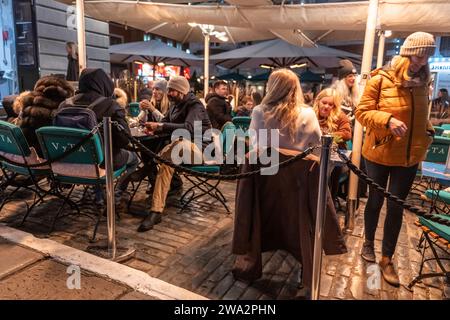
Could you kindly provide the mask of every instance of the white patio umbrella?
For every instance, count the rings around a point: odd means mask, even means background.
[[[359,65],[361,57],[359,55],[328,47],[320,46],[309,48],[295,46],[280,39],[265,41],[238,49],[211,56],[210,59],[227,68],[232,69],[237,67],[248,68],[255,68],[263,65],[269,67],[288,67],[296,64],[307,63],[311,66],[316,67],[328,68],[337,67],[340,59],[350,59]]]

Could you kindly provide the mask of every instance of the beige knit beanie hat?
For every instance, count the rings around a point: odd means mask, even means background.
[[[433,56],[436,47],[435,42],[433,35],[425,32],[415,32],[407,37],[404,42],[400,49],[400,56],[422,56],[426,55]]]
[[[168,89],[173,89],[178,91],[185,95],[190,91],[190,85],[188,81],[185,77],[181,76],[174,76],[170,78],[170,79],[167,86]]]

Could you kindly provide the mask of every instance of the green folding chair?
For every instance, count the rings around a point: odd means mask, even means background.
[[[246,132],[249,128],[251,120],[251,117],[247,116],[238,116],[238,117],[231,118],[234,125],[235,125],[237,129],[241,129]]]
[[[23,224],[33,208],[44,201],[44,197],[52,190],[47,190],[41,187],[40,182],[51,174],[49,166],[43,167],[37,167],[33,168],[16,165],[5,160],[0,162],[3,178],[0,187],[3,199],[0,205],[0,211],[6,203],[12,200],[17,191],[24,189],[31,191],[34,195],[33,203],[29,206],[27,205],[27,211],[22,221]],[[26,165],[33,165],[41,162],[34,148],[30,148],[22,131],[18,126],[4,121],[0,121],[0,155],[5,158],[14,162]],[[7,194],[5,190],[9,187],[13,187],[13,191]]]
[[[442,136],[445,130],[445,129],[439,126],[434,126],[435,134],[437,136]]]
[[[192,186],[185,191],[181,197],[180,201],[181,203],[181,208],[178,213],[182,213],[192,201],[206,195],[210,196],[221,203],[229,215],[231,213],[226,203],[227,201],[225,197],[218,187],[221,181],[220,179],[214,180],[206,178],[198,177],[194,175],[183,173],[186,179],[191,182]],[[222,149],[222,153],[224,161],[229,157],[233,157],[234,162],[234,156],[232,153],[234,149],[234,144],[236,128],[232,123],[228,123],[223,126],[219,139],[220,144]],[[222,169],[225,164],[204,164],[206,165],[193,166],[189,166],[190,169],[200,173],[205,173],[220,174]]]
[[[418,282],[426,278],[441,277],[446,277],[446,283],[450,283],[450,271],[443,261],[450,261],[450,227],[432,221],[421,217],[414,223],[423,230],[422,235],[417,248],[421,251],[421,261],[418,274],[408,285],[409,290]],[[424,273],[424,264],[430,261],[435,261],[440,271],[431,271],[427,273]],[[450,221],[450,215],[438,215],[439,217]],[[431,258],[426,258],[426,253],[429,249],[432,254]],[[444,253],[444,255],[440,255],[439,252]]]
[[[432,143],[428,149],[427,155],[425,161],[429,162],[444,163],[446,162],[448,152],[450,144],[450,138],[445,137],[441,136],[435,136]]]
[[[101,189],[106,183],[106,179],[105,170],[100,167],[104,160],[104,154],[100,134],[97,132],[90,138],[77,150],[61,160],[52,162],[51,164],[52,178],[56,183],[72,186],[67,196],[64,197],[64,201],[53,222],[52,231],[55,225],[56,220],[62,212],[64,206],[69,200],[75,186],[95,186]],[[52,161],[64,153],[65,150],[74,146],[84,139],[90,132],[89,130],[61,127],[50,126],[41,128],[36,131],[38,139],[41,145],[45,157]],[[98,215],[93,234],[92,240],[95,239],[99,223],[104,213],[102,210],[97,210]],[[112,173],[115,181],[126,171],[126,165]]]

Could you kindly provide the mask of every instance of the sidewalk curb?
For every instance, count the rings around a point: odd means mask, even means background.
[[[9,227],[0,222],[0,237],[14,243],[41,253],[67,265],[78,265],[82,269],[93,273],[101,277],[110,279],[114,281],[127,286],[138,292],[155,297],[162,300],[209,300],[205,297],[195,293],[150,276],[144,272],[132,268],[85,252],[56,242],[48,239],[40,239],[35,237],[29,233]]]

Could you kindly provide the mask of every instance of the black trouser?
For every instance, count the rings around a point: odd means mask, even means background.
[[[339,190],[339,181],[341,176],[344,171],[344,168],[340,166],[336,166],[332,170],[329,182],[329,187],[333,201],[337,199],[338,194]]]
[[[416,175],[418,164],[411,167],[389,166],[382,165],[366,160],[366,166],[368,175],[376,183],[386,189],[388,177],[389,177],[389,192],[403,200],[407,197]],[[399,234],[401,229],[403,213],[403,208],[399,205],[389,200],[387,201],[387,212],[384,226],[384,230],[382,246],[382,255],[392,257],[394,253]],[[370,241],[374,241],[375,235],[380,213],[384,200],[383,194],[371,188],[369,188],[369,196],[364,214],[365,224],[365,238]]]

